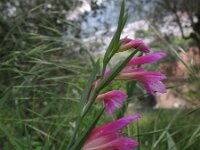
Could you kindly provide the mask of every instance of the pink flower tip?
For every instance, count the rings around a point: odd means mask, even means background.
[[[108,76],[110,72],[110,68],[108,68],[104,73],[104,77],[107,77]]]
[[[137,57],[131,59],[126,66],[132,66],[145,64],[152,63],[158,61],[167,55],[166,54],[165,52],[157,52],[143,56]]]

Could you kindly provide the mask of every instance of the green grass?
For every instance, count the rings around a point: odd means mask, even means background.
[[[152,110],[153,109],[143,112],[139,112],[142,114],[142,118],[139,121],[139,126],[138,124],[139,132],[140,148],[138,149],[145,150],[198,150],[200,146],[200,142],[199,144],[200,138],[200,119],[199,117],[200,113],[199,109],[197,109],[198,111],[187,110],[169,109],[160,109]],[[137,139],[137,136],[133,138]]]
[[[76,44],[77,47],[83,47],[82,43],[77,44],[78,40],[74,41],[75,39],[63,41],[64,34],[58,29],[53,27],[43,28],[43,33],[32,34],[34,33],[21,32],[22,27],[21,24],[12,24],[13,28],[6,37],[17,44],[12,44],[2,40],[0,47],[1,56],[0,57],[0,121],[0,149],[5,150],[15,149],[18,150],[33,150],[65,149],[72,132],[71,130],[76,119],[79,109],[77,109],[78,100],[79,100],[83,85],[90,69],[90,63],[88,58],[88,54],[84,53],[74,52],[72,47],[67,44]],[[19,45],[24,42],[23,39],[26,39],[25,46]],[[15,35],[15,32],[20,33],[20,35]],[[18,41],[13,41],[12,37]]]
[[[7,113],[9,112],[0,115],[0,138],[1,148],[5,150],[14,149],[34,149],[41,150],[58,149],[62,150],[66,149],[69,138],[72,133],[73,125],[76,119],[75,102],[73,105],[68,103],[67,104],[74,107],[66,109],[62,108],[62,110],[55,109],[55,103],[51,107],[49,106],[44,107],[43,110],[48,109],[52,112],[47,115],[42,116],[40,112],[33,112],[33,109],[29,113],[35,117],[26,118],[22,118],[17,110]],[[159,110],[148,110],[144,112],[140,111],[138,112],[143,116],[138,122],[136,121],[128,126],[127,134],[135,140],[139,140],[140,144],[140,150],[198,150],[200,146],[199,139],[200,141],[200,126],[199,124],[200,120],[199,116],[200,112],[199,111],[185,110],[157,109]],[[102,125],[114,119],[106,115],[103,115],[102,119],[97,125]],[[95,115],[95,114],[89,118],[84,122],[90,122]],[[87,123],[83,126],[87,127]],[[6,111],[7,108],[3,109]]]

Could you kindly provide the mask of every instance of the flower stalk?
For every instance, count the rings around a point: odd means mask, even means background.
[[[109,114],[114,115],[115,110],[122,107],[123,101],[127,98],[127,94],[122,92],[118,90],[114,90],[106,93],[100,94],[100,92],[114,80],[118,79],[136,81],[142,82],[145,86],[147,90],[153,95],[155,91],[153,90],[157,90],[162,93],[166,92],[165,91],[165,86],[159,81],[165,78],[165,76],[158,72],[146,71],[141,68],[135,68],[136,65],[140,65],[154,62],[160,59],[166,55],[162,52],[145,56],[137,57],[133,58],[139,51],[145,53],[149,52],[149,48],[143,41],[139,40],[134,40],[127,38],[120,40],[120,36],[125,24],[127,20],[128,14],[124,13],[125,7],[124,0],[122,2],[121,9],[117,29],[108,47],[104,56],[103,61],[102,71],[100,72],[99,61],[97,61],[96,65],[92,73],[91,77],[88,81],[90,87],[86,87],[81,98],[82,102],[84,102],[84,105],[77,122],[72,136],[67,149],[70,150],[75,150],[79,149],[84,150],[103,150],[120,149],[118,150],[127,149],[132,149],[138,146],[138,143],[129,138],[120,138],[120,136],[124,134],[120,132],[117,132],[128,124],[133,120],[139,118],[139,115],[128,116],[110,123],[94,129],[95,126],[102,114],[105,109]],[[99,114],[86,128],[82,135],[78,136],[81,126],[84,120],[89,114],[93,106],[96,101],[102,101],[105,107],[97,114]],[[114,55],[119,52],[125,51],[126,50],[133,50],[126,59],[117,64],[114,68],[110,70],[106,70],[108,64]],[[124,116],[126,107],[122,109]],[[112,125],[116,125],[117,129],[112,130],[115,126]],[[99,75],[100,73],[100,78],[96,79]],[[102,131],[106,134],[102,134],[101,130]],[[155,86],[154,81],[156,84]]]

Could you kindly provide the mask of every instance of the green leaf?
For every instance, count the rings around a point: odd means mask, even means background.
[[[124,17],[125,4],[124,0],[123,0],[121,4],[120,14],[119,16],[117,29],[108,47],[104,56],[104,58],[103,62],[106,68],[106,65],[111,58],[112,56],[112,52],[115,51],[117,45],[118,46],[119,46],[120,36],[125,24],[127,20],[128,14],[127,16],[127,12],[125,16]]]

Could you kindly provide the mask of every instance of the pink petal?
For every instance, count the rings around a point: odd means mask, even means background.
[[[150,94],[154,95],[155,93],[155,91],[162,93],[166,93],[166,89],[164,85],[160,80],[166,79],[166,76],[160,72],[152,71],[146,71],[142,68],[133,68],[135,69],[130,69],[120,73],[117,79],[134,80],[143,83],[146,89]]]
[[[155,95],[155,92],[164,93],[166,93],[167,92],[165,87],[163,83],[161,81],[151,82],[153,81],[149,81],[145,83],[144,84],[147,90],[151,95]]]
[[[110,72],[110,68],[108,68],[104,73],[104,77],[107,77],[108,76]]]
[[[155,71],[137,71],[137,70],[133,72],[137,73],[134,75],[139,77],[137,78],[142,78],[150,80],[162,80],[166,79],[166,77],[163,73]]]
[[[123,101],[128,97],[126,93],[124,93],[119,90],[114,90],[109,92],[108,92],[104,94],[100,94],[97,98],[98,99],[103,100],[106,110],[109,114],[113,115],[113,114],[117,108],[118,108],[122,107]]]
[[[136,114],[137,115],[132,115],[124,117],[120,119],[114,121],[102,126],[96,128],[92,130],[92,131],[89,136],[90,140],[92,138],[96,138],[104,135],[113,133],[123,128],[129,124],[131,122],[136,119],[140,118],[140,115]]]
[[[119,132],[115,133],[113,133],[102,136],[95,138],[88,138],[84,145],[85,146],[81,149],[86,149],[95,147],[100,146],[106,143],[108,143],[112,141],[117,139],[118,138],[125,133]]]
[[[142,75],[137,77],[137,79],[138,81],[143,83],[146,89],[150,94],[155,95],[155,91],[162,93],[166,93],[166,89],[164,85],[160,80],[162,80],[166,78],[167,77],[163,74],[159,72],[144,72],[146,73]]]
[[[122,45],[124,45],[133,41],[133,40],[129,38],[125,38],[123,39],[122,40]]]
[[[136,47],[132,47],[135,48],[141,51],[141,52],[145,52],[146,53],[150,52],[148,45],[144,44],[142,40],[135,40],[131,43]]]
[[[136,49],[141,50],[139,51],[145,52],[145,53],[150,51],[148,46],[145,44],[144,43],[142,40],[135,40],[128,38],[124,38],[126,39],[122,39],[122,44],[119,49],[120,53],[122,51],[124,51],[135,48]]]
[[[130,138],[120,138],[122,139],[117,139],[112,141],[108,143],[103,144],[99,146],[93,147],[91,149],[89,148],[86,150],[133,150],[133,148],[135,148],[139,146],[139,143],[135,141]]]
[[[110,115],[114,115],[114,111],[115,112],[117,108],[121,108],[123,103],[123,100],[125,99],[118,99],[114,100],[110,99],[112,100],[104,100],[104,104],[106,109],[106,112],[110,114]]]
[[[166,53],[162,52],[156,52],[145,56],[137,57],[134,58],[130,60],[128,64],[126,65],[128,66],[132,66],[144,64],[152,63],[157,61],[166,56]]]
[[[130,69],[125,72],[120,72],[122,73],[118,76],[124,77],[122,76],[126,77],[125,76],[133,79],[140,80],[148,79],[151,80],[161,80],[166,79],[166,77],[163,73],[155,71],[146,71],[142,68],[136,68],[132,69],[132,68]]]

